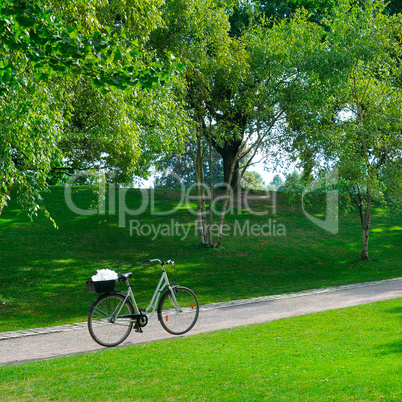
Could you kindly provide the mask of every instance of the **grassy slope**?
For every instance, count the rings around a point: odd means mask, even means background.
[[[104,350],[99,352],[13,366],[0,367],[0,393],[4,401],[25,400],[83,400],[96,401],[129,400],[144,401],[167,400],[200,401],[204,400],[253,401],[267,400],[292,401],[373,401],[377,400],[398,401],[402,399],[400,384],[402,373],[400,362],[402,350],[400,339],[402,304],[402,299],[388,301],[294,318],[258,325],[148,344]]]
[[[339,234],[332,235],[315,226],[299,211],[292,211],[280,198],[275,216],[265,199],[253,203],[254,210],[270,212],[266,217],[252,216],[245,211],[227,216],[227,223],[233,227],[236,220],[242,225],[248,220],[250,225],[272,223],[285,226],[287,236],[229,236],[224,238],[221,249],[215,250],[202,248],[194,234],[183,240],[178,236],[152,238],[145,236],[130,236],[129,227],[119,228],[117,215],[77,216],[66,207],[63,188],[56,187],[46,197],[48,208],[60,227],[56,232],[47,220],[40,218],[30,222],[14,202],[4,211],[0,219],[0,331],[51,325],[85,320],[88,308],[95,295],[88,293],[84,282],[99,269],[106,268],[134,272],[133,284],[140,306],[149,301],[159,275],[156,267],[142,266],[141,261],[148,258],[174,259],[177,264],[175,270],[176,281],[193,289],[202,303],[235,299],[402,276],[402,265],[400,259],[402,248],[402,217],[391,217],[380,209],[374,210],[372,224],[373,229],[370,241],[371,263],[362,263],[358,260],[361,244],[361,233],[358,216],[354,214],[341,218]],[[146,224],[170,224],[171,219],[180,224],[194,225],[195,216],[182,207],[174,215],[154,216],[148,209],[138,216],[126,219],[137,219]],[[171,209],[177,202],[180,193],[166,190],[157,192],[155,198],[155,207],[158,211]],[[82,208],[88,208],[94,198],[90,190],[83,188],[73,190],[74,201]],[[133,190],[126,195],[129,208],[139,208],[141,200],[139,191]]]

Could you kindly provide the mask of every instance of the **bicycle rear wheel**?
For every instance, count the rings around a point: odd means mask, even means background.
[[[164,293],[158,305],[158,318],[163,328],[168,332],[175,335],[180,335],[189,331],[195,324],[198,318],[199,312],[199,303],[193,291],[185,287],[179,286],[173,288],[174,294],[174,298],[169,290]]]
[[[111,293],[100,296],[91,307],[88,317],[88,327],[91,337],[100,345],[108,347],[116,346],[125,340],[131,332],[134,323],[128,318],[120,318],[124,315],[134,314],[134,309],[130,301],[124,302],[125,298],[124,295],[117,293]]]

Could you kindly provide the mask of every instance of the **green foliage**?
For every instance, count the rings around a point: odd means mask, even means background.
[[[278,186],[283,183],[283,181],[280,175],[276,174],[273,178],[271,182],[270,183],[270,184]]]
[[[389,163],[381,170],[379,179],[385,188],[384,193],[384,197],[387,203],[389,209],[394,211],[398,213],[402,213],[402,176],[401,172],[402,166],[402,158],[396,158],[395,160]]]
[[[163,3],[161,0],[122,0],[116,1],[94,0],[90,1],[80,0],[71,0],[67,2],[62,0],[42,0],[42,4],[44,4],[54,11],[58,15],[63,15],[63,19],[70,25],[74,27],[79,27],[85,34],[90,34],[96,31],[105,32],[120,32],[123,25],[126,38],[136,38],[140,46],[148,39],[151,31],[162,24],[160,9]]]
[[[388,17],[382,13],[384,6],[382,1],[366,6],[363,10],[355,8],[349,9],[346,2],[333,21],[333,34],[327,38],[332,48],[335,41],[339,43],[336,53],[346,61],[345,66],[348,73],[344,80],[339,82],[333,96],[333,101],[342,106],[343,117],[338,119],[327,128],[333,132],[329,138],[332,144],[326,151],[337,156],[340,176],[354,186],[360,187],[377,200],[382,200],[385,187],[380,178],[380,171],[389,164],[396,167],[395,162],[400,158],[402,146],[402,126],[400,118],[402,111],[402,94],[400,78],[401,34],[402,20],[398,17]],[[397,168],[388,171],[398,176],[402,175],[402,170]],[[347,25],[344,21],[346,12],[349,18]]]
[[[241,184],[242,188],[254,190],[259,191],[265,190],[266,186],[264,181],[262,177],[258,172],[250,171],[246,171],[243,175],[242,179],[241,180]]]
[[[22,206],[26,209],[30,216],[36,215],[41,208],[44,212],[41,192],[46,189],[46,178],[54,158],[54,150],[62,135],[63,123],[63,106],[59,95],[54,91],[45,85],[39,84],[29,84],[25,87],[15,88],[0,99],[0,211],[7,202],[11,188],[17,183],[18,197]]]
[[[286,19],[290,19],[297,13],[299,9],[304,8],[310,13],[309,20],[313,22],[318,23],[337,5],[337,1],[333,0],[261,0],[258,2],[259,6],[259,10],[265,18],[267,18],[271,21]]]
[[[302,180],[299,172],[295,170],[290,175],[289,173],[286,177],[285,183],[283,188],[286,195],[289,203],[293,208],[298,207],[301,205],[302,192],[305,184]]]
[[[65,130],[64,139],[58,144],[64,155],[62,167],[66,168],[70,175],[75,172],[80,172],[86,169],[102,169],[107,170],[112,181],[120,183],[131,183],[134,175],[142,177],[147,177],[151,164],[162,154],[168,154],[182,149],[184,140],[188,132],[187,119],[180,100],[177,95],[178,89],[174,90],[169,86],[156,84],[149,91],[140,91],[124,92],[112,89],[108,94],[102,95],[91,87],[84,80],[70,87],[71,95],[72,118]],[[53,166],[54,171],[60,170],[60,166]]]
[[[196,178],[194,166],[194,156],[189,143],[186,145],[186,152],[179,155],[175,154],[171,155],[159,160],[157,163],[157,169],[163,173],[155,179],[155,188],[178,188],[182,186],[186,187],[196,183]],[[213,156],[213,167],[212,178],[214,185],[219,185],[223,183],[223,174],[222,163],[216,151]],[[205,183],[209,186],[210,180],[209,164],[206,156],[203,157],[203,167],[205,174]]]
[[[56,182],[75,172],[87,169],[108,169],[116,182],[131,182],[134,174],[146,177],[150,165],[157,155],[182,147],[182,139],[187,133],[187,119],[180,100],[181,82],[172,72],[177,64],[166,53],[163,65],[154,57],[153,52],[144,50],[145,37],[160,23],[158,1],[138,2],[133,1],[111,5],[104,1],[84,2],[80,0],[68,2],[53,0],[38,2],[2,0],[0,22],[0,82],[1,102],[7,103],[1,123],[4,133],[23,127],[15,137],[4,134],[1,139],[4,172],[0,173],[0,214],[9,197],[12,186],[18,183],[20,201],[30,212],[37,211],[42,192],[46,187],[46,179]],[[34,102],[38,102],[33,109],[37,120],[42,119],[43,123],[38,129],[31,129],[30,106]],[[40,145],[36,149],[26,145],[34,137]],[[125,20],[116,23],[117,13]],[[142,15],[141,24],[134,20]],[[49,6],[55,7],[56,12],[50,11]],[[54,96],[59,102],[55,107]]]
[[[286,177],[285,183],[285,187],[289,189],[289,191],[296,191],[296,189],[300,189],[301,183],[301,176],[299,172],[295,170],[290,175],[289,173]]]
[[[135,49],[135,43],[126,44],[126,36],[122,28],[119,34],[114,33],[109,36],[96,31],[89,36],[83,34],[71,27],[67,26],[50,11],[43,9],[40,4],[27,1],[2,0],[0,7],[0,39],[2,56],[0,68],[0,76],[1,80],[0,95],[5,93],[10,86],[23,83],[18,74],[19,70],[10,55],[17,52],[25,57],[37,80],[46,80],[55,76],[76,76],[88,78],[93,86],[106,94],[111,86],[120,89],[128,89],[133,86],[148,88],[160,80],[165,80],[169,72],[160,65],[156,63],[144,69],[136,60],[138,53]],[[124,57],[132,63],[124,66],[110,65],[111,60],[118,61]]]
[[[239,83],[246,79],[245,62],[246,53],[241,42],[229,36],[230,26],[228,14],[232,11],[231,5],[211,0],[207,1],[203,0],[194,2],[178,1],[168,1],[163,9],[164,26],[154,31],[151,36],[151,43],[157,50],[160,57],[168,50],[181,57],[186,66],[183,70],[183,78],[186,84],[186,95],[185,99],[188,112],[194,123],[194,132],[204,139],[213,134],[214,147],[219,151],[219,146],[229,135],[229,140],[233,140],[239,132],[238,122],[234,121],[230,122],[229,117],[224,121],[217,115],[225,113],[229,107],[230,99],[224,94],[231,93],[240,93]],[[211,131],[205,126],[213,120],[220,126]],[[237,104],[229,112],[233,119]]]
[[[402,110],[401,74],[400,70],[401,52],[401,16],[386,16],[384,1],[354,3],[346,0],[339,3],[322,22],[326,29],[317,51],[307,58],[303,68],[306,78],[300,82],[298,94],[287,113],[288,127],[293,143],[308,178],[315,167],[331,169],[337,166],[340,179],[340,189],[348,191],[360,214],[362,228],[364,235],[362,258],[368,258],[368,236],[370,228],[370,206],[372,199],[383,202],[387,183],[381,180],[381,172],[390,164],[396,167],[387,171],[399,177],[402,173],[402,169],[394,164],[400,158],[402,146],[402,129],[400,117]]]
[[[266,186],[267,190],[272,191],[284,191],[284,188],[285,184],[282,179],[282,177],[278,174],[276,174],[268,185]]]

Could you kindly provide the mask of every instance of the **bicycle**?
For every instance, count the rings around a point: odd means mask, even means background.
[[[164,329],[171,334],[176,335],[184,334],[193,328],[198,318],[199,312],[199,304],[196,296],[193,291],[185,287],[171,284],[164,266],[170,264],[174,265],[174,261],[162,261],[158,259],[152,259],[142,262],[146,263],[159,262],[162,269],[162,274],[149,305],[145,310],[138,307],[132,290],[129,281],[132,276],[132,272],[118,274],[118,280],[96,282],[86,281],[88,290],[93,293],[102,293],[91,305],[88,316],[88,326],[89,332],[94,341],[103,346],[110,347],[119,345],[126,339],[134,327],[136,332],[141,332],[156,311],[159,321]],[[116,281],[126,282],[128,292],[124,293],[115,290]]]

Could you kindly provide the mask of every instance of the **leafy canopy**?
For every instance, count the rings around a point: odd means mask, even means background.
[[[5,93],[10,86],[23,83],[20,75],[20,71],[12,55],[17,52],[25,57],[37,80],[46,80],[56,75],[67,76],[84,77],[90,81],[94,87],[106,93],[110,87],[125,89],[135,86],[150,88],[155,82],[168,80],[170,68],[169,63],[162,67],[160,63],[152,63],[145,67],[138,62],[138,51],[136,42],[132,41],[128,44],[126,35],[122,26],[118,32],[112,32],[111,28],[107,28],[107,33],[103,34],[97,31],[89,35],[82,34],[78,29],[68,26],[54,15],[51,10],[44,10],[39,2],[11,0],[1,0],[0,5],[0,95]],[[119,66],[114,63],[124,59],[128,61],[127,65]]]

